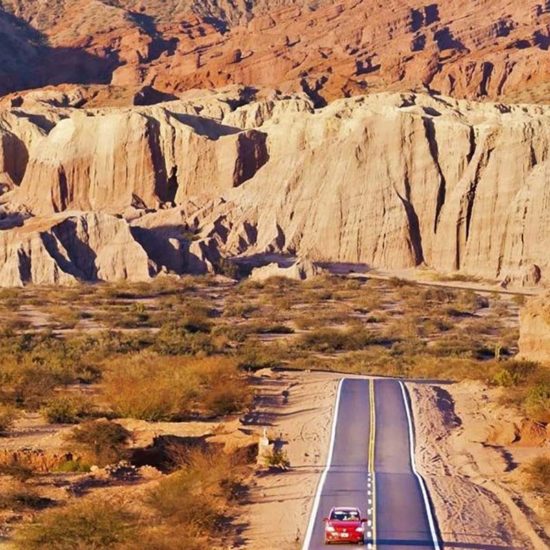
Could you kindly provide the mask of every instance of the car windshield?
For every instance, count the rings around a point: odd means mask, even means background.
[[[337,521],[359,521],[360,518],[358,510],[333,510],[330,519]]]

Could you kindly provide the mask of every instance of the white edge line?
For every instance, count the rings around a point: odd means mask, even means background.
[[[316,493],[305,538],[303,543],[302,550],[309,550],[309,548],[319,507],[321,495],[328,473],[332,464],[332,459],[334,448],[337,422],[340,402],[341,390],[343,384],[344,378],[339,380],[332,422],[330,445],[325,468],[322,473],[318,484]]]
[[[408,422],[410,449],[410,459],[413,472],[418,479],[422,494],[432,538],[434,547],[435,550],[440,550],[440,546],[435,525],[432,508],[431,507],[424,479],[417,471],[414,453],[415,445],[414,431],[413,429],[412,416],[406,390],[403,382],[399,381],[405,406],[406,414]]]

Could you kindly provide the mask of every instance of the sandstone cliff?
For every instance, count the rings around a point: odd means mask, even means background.
[[[150,279],[151,268],[148,257],[143,249],[133,238],[128,224],[123,220],[102,213],[63,213],[48,218],[32,219],[21,226],[7,231],[0,231],[0,286],[21,286],[27,284],[70,284],[78,280],[93,281],[102,280],[109,281],[120,280],[141,281]]]
[[[517,285],[548,284],[550,264],[550,108],[541,106],[482,104],[420,94],[383,94],[339,100],[317,110],[305,95],[255,94],[246,88],[198,95],[154,106],[116,109],[85,109],[46,107],[37,106],[24,115],[21,108],[1,113],[0,168],[10,176],[12,189],[1,198],[13,208],[42,217],[69,209],[123,214],[130,222],[133,233],[158,267],[178,272],[212,270],[221,257],[274,252],[308,257],[315,261],[354,262],[391,270],[426,265],[443,272],[460,272]]]
[[[522,308],[520,320],[520,337],[519,342],[520,354],[523,358],[550,364],[550,294],[548,294],[529,300],[526,306]]]

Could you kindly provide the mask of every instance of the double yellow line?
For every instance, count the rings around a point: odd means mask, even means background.
[[[368,460],[368,490],[369,506],[372,510],[371,519],[372,523],[367,530],[371,533],[372,547],[369,543],[369,548],[376,549],[376,489],[375,466],[375,452],[376,430],[376,413],[375,404],[374,379],[369,379],[369,394],[370,420],[369,437]]]

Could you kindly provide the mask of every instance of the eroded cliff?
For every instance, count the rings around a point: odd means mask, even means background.
[[[158,270],[189,271],[212,269],[219,258],[275,252],[309,257],[314,260],[363,263],[379,268],[398,269],[425,265],[442,272],[460,272],[517,285],[547,284],[550,265],[550,108],[544,106],[481,104],[422,94],[382,94],[338,100],[318,110],[306,95],[252,94],[248,89],[233,89],[147,107],[112,109],[80,109],[37,104],[29,113],[13,108],[1,114],[0,171],[10,175],[12,189],[2,199],[10,209],[45,217],[64,210],[101,211],[126,217]]]

